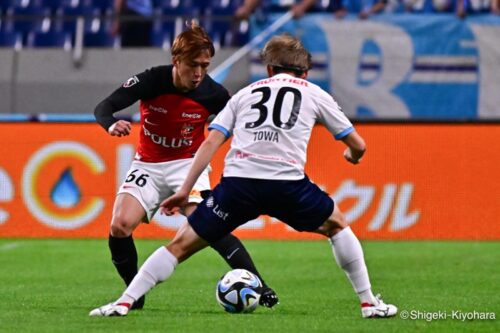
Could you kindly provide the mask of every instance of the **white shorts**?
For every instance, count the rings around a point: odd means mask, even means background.
[[[138,161],[133,161],[131,166],[124,181],[118,190],[118,194],[127,193],[131,195],[137,199],[143,207],[146,213],[146,222],[150,221],[158,209],[161,202],[168,197],[177,192],[182,185],[190,168],[193,159],[184,159],[158,163],[149,163]],[[189,196],[188,203],[200,203],[203,199],[201,196],[201,191],[210,190],[209,172],[210,166],[200,175]]]

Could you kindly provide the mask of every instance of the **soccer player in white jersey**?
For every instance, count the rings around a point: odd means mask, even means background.
[[[127,314],[132,304],[156,285],[170,277],[176,265],[246,222],[263,214],[275,217],[298,231],[308,231],[326,236],[330,241],[337,264],[344,270],[360,300],[362,316],[366,318],[395,316],[397,309],[394,305],[384,303],[379,296],[374,296],[360,243],[346,222],[343,214],[331,198],[308,179],[304,172],[307,145],[315,123],[322,123],[337,140],[341,140],[347,147],[344,152],[345,159],[352,164],[359,163],[365,151],[365,143],[331,96],[320,88],[305,79],[311,64],[311,56],[298,39],[286,34],[273,37],[265,46],[261,54],[270,78],[254,82],[234,95],[223,110],[212,122],[209,135],[197,152],[190,170],[184,183],[176,194],[161,203],[162,211],[168,215],[177,211],[186,204],[191,189],[218,149],[232,135],[231,148],[226,156],[223,177],[210,196],[202,202],[170,243],[160,248],[147,259],[130,285],[117,301],[92,310],[90,316],[123,316]]]
[[[130,284],[138,271],[138,255],[132,233],[143,222],[148,223],[159,208],[159,204],[178,189],[184,180],[195,153],[204,140],[205,125],[209,117],[220,113],[230,99],[230,95],[224,87],[214,81],[207,73],[211,60],[215,53],[213,43],[205,30],[192,20],[187,28],[175,38],[171,48],[172,64],[153,67],[128,79],[125,83],[97,105],[95,111],[96,120],[110,135],[120,137],[130,135],[132,128],[130,122],[114,117],[116,113],[139,101],[139,107],[141,122],[139,130],[139,143],[135,157],[124,181],[120,187],[114,203],[108,242],[113,264],[126,285]],[[263,285],[260,303],[271,308],[278,302],[277,294],[262,279],[249,254],[240,240],[233,235],[229,234],[211,245],[233,269],[245,269],[260,277]],[[199,178],[190,195],[189,204],[184,207],[184,214],[189,215],[210,189],[208,169]],[[134,303],[133,309],[142,309],[146,298],[142,297]]]

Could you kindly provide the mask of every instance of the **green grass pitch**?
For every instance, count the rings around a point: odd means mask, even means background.
[[[362,242],[374,290],[403,311],[420,319],[403,319],[399,316],[389,319],[366,320],[361,318],[358,301],[347,278],[335,263],[328,241],[244,241],[266,280],[277,292],[281,302],[274,310],[260,307],[252,314],[226,314],[215,301],[215,286],[219,277],[229,269],[220,257],[212,249],[206,249],[179,266],[173,276],[148,294],[145,310],[133,311],[125,318],[105,318],[87,317],[91,309],[116,299],[124,289],[110,261],[106,240],[42,240],[2,239],[0,243],[0,332],[229,332],[455,332],[500,332],[500,242],[402,242],[368,241]],[[141,262],[164,242],[139,240],[137,244]],[[479,317],[479,313],[494,313],[496,319],[485,320],[452,318],[454,314],[474,314]],[[443,320],[443,315],[451,316]]]

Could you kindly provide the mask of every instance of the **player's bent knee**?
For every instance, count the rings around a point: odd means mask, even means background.
[[[329,219],[332,223],[332,228],[338,228],[342,229],[348,226],[345,216],[340,209],[336,203],[334,205],[334,209]]]
[[[338,206],[335,203],[334,210],[330,216],[327,221],[326,221],[318,228],[316,232],[326,236],[327,237],[331,237],[333,236],[348,226],[347,222],[344,215],[340,210]]]
[[[124,219],[118,219],[114,218],[112,221],[110,228],[110,232],[112,236],[117,237],[127,237],[131,235],[135,228],[136,224],[131,222]]]
[[[344,227],[341,227],[332,221],[328,220],[316,230],[316,234],[317,233],[321,234],[329,238],[333,236],[337,233],[341,231]]]

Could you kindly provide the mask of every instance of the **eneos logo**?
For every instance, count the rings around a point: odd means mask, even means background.
[[[22,193],[25,204],[33,215],[41,222],[49,226],[64,229],[76,229],[94,220],[104,208],[104,199],[91,195],[99,185],[88,181],[91,176],[101,174],[105,169],[103,160],[90,148],[80,143],[68,141],[60,141],[45,146],[34,154],[25,167],[22,180]]]

